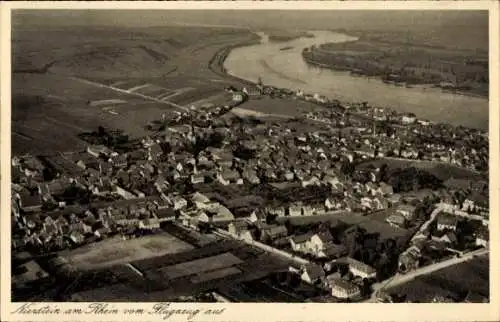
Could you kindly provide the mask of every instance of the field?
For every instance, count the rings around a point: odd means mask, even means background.
[[[173,279],[186,276],[194,275],[199,273],[203,273],[209,271],[213,271],[230,267],[242,263],[240,259],[230,253],[225,253],[213,256],[168,266],[163,267],[157,271],[167,280]]]
[[[119,238],[112,238],[60,254],[76,267],[83,270],[101,268],[130,262],[157,256],[176,253],[188,250],[195,248],[194,247],[168,234],[165,233],[157,235],[147,236],[139,238],[127,240],[123,240]]]
[[[289,219],[291,224],[300,226],[301,225],[305,225],[322,222],[330,222],[334,225],[340,222],[343,222],[349,225],[358,225],[363,228],[369,233],[379,233],[381,238],[385,239],[388,238],[397,238],[405,235],[407,231],[405,229],[394,227],[385,222],[379,218],[372,218],[369,216],[363,216],[355,213],[345,212],[335,213],[322,215],[295,217],[280,217],[276,220],[283,222]]]
[[[253,35],[246,30],[226,28],[178,27],[180,26],[123,28],[108,27],[98,28],[74,26],[70,28],[53,26],[47,27],[31,26],[31,20],[21,16],[12,18],[14,24],[12,48],[13,71],[12,80],[12,148],[14,153],[28,153],[43,154],[58,151],[66,151],[84,148],[86,144],[76,136],[80,133],[96,130],[97,126],[122,129],[133,138],[151,134],[144,128],[149,122],[161,119],[163,112],[186,110],[191,104],[202,105],[210,103],[221,104],[232,98],[223,89],[229,84],[224,76],[217,75],[209,69],[209,61],[216,52],[225,46],[249,40]]]
[[[408,283],[389,290],[390,293],[406,295],[408,300],[412,302],[430,302],[435,295],[448,296],[460,300],[470,291],[488,297],[489,295],[489,261],[488,257],[479,257],[463,263],[446,268],[430,274],[422,276]]]
[[[470,170],[451,165],[433,161],[423,161],[407,160],[387,158],[382,158],[375,160],[366,162],[358,165],[358,167],[363,168],[371,164],[376,167],[380,167],[384,163],[388,165],[389,169],[413,167],[427,171],[434,175],[441,180],[445,181],[451,178],[457,179],[474,180],[478,180],[485,179],[483,175],[477,173]]]
[[[346,30],[346,33],[360,37],[357,41],[342,43],[328,43],[303,53],[304,57],[313,62],[327,65],[334,69],[349,70],[362,75],[380,77],[384,80],[390,74],[397,76],[386,80],[411,84],[429,84],[452,83],[455,89],[461,92],[484,96],[488,95],[488,29],[479,30],[474,40],[482,46],[472,46],[472,41],[468,44],[447,40],[438,33],[427,32],[423,33],[415,32],[384,31],[386,32]]]

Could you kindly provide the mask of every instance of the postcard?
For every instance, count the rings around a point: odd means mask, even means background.
[[[98,2],[28,2],[2,3],[1,121],[2,321],[96,320],[117,321],[251,321],[266,320],[289,321],[371,320],[390,321],[494,321],[500,318],[498,285],[499,171],[499,2],[490,1],[346,1]]]

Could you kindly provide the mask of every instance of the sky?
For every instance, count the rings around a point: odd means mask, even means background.
[[[488,27],[487,11],[400,11],[366,10],[332,11],[328,10],[314,11],[305,11],[291,10],[287,11],[269,10],[163,10],[22,10],[13,13],[12,24],[35,25],[65,25],[69,24],[76,25],[158,26],[168,25],[173,22],[182,22],[206,24],[225,24],[249,27],[286,28],[356,28],[383,29],[389,26],[396,27],[409,27],[416,28],[425,26],[456,25],[466,24],[472,27]]]
[[[459,42],[465,47],[487,50],[488,46],[488,12],[484,11],[444,10],[446,11],[418,10],[397,11],[393,10],[312,10],[305,11],[295,10],[139,10],[28,10],[13,10],[12,19],[13,30],[27,28],[43,28],[81,26],[96,26],[103,27],[116,26],[121,28],[130,27],[166,27],[176,23],[219,25],[246,27],[256,30],[277,28],[282,29],[306,29],[310,30],[341,29],[352,30],[405,31],[428,34],[430,32],[436,35],[448,44]]]

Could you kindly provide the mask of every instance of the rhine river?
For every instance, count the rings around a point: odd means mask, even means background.
[[[300,89],[307,93],[317,93],[332,99],[338,99],[343,101],[358,102],[366,101],[375,106],[390,108],[399,112],[412,112],[422,119],[488,130],[488,99],[444,92],[437,88],[413,87],[409,88],[386,84],[380,80],[373,78],[353,76],[350,73],[309,66],[303,61],[301,53],[304,48],[330,42],[344,42],[357,40],[356,38],[343,34],[325,31],[311,31],[315,38],[301,38],[286,42],[269,42],[267,36],[263,33],[258,33],[261,37],[261,44],[236,48],[232,50],[224,62],[224,66],[229,74],[254,82],[260,77],[264,84],[294,90]]]

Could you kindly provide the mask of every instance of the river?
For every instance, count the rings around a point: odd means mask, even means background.
[[[264,84],[294,90],[301,89],[307,93],[317,93],[332,99],[338,99],[344,101],[359,102],[366,101],[373,105],[390,108],[396,111],[414,113],[420,118],[436,122],[440,122],[487,130],[489,121],[488,99],[484,98],[442,92],[439,88],[419,87],[409,88],[386,84],[375,78],[353,76],[348,72],[335,71],[328,69],[310,66],[303,61],[301,53],[304,48],[330,42],[344,42],[357,40],[356,38],[343,34],[326,31],[309,31],[316,37],[310,38],[300,38],[286,42],[270,42],[266,34],[259,32],[261,39],[260,44],[236,48],[232,50],[224,62],[224,66],[228,73],[234,76],[254,82],[261,78]]]

